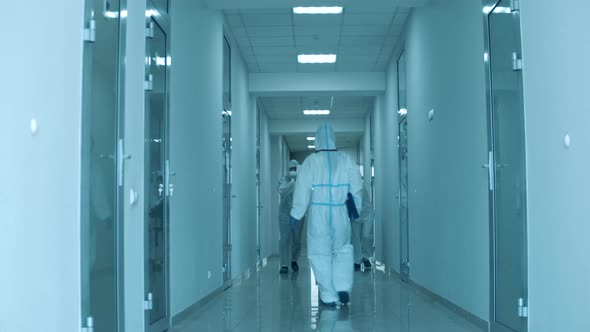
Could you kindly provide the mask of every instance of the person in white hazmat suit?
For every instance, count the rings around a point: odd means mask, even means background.
[[[362,195],[362,213],[360,213],[359,218],[353,219],[351,224],[352,232],[351,242],[354,248],[354,267],[355,271],[361,270],[361,264],[363,264],[365,268],[371,268],[371,263],[369,258],[372,257],[374,237],[373,231],[375,214],[369,195],[367,188],[363,188]]]
[[[297,173],[297,169],[299,165],[295,159],[288,162],[289,174],[281,178],[279,182],[280,205],[279,206],[279,233],[280,269],[279,273],[288,273],[288,263],[290,263],[293,272],[298,272],[299,268],[297,261],[299,258],[301,250],[301,236],[303,225],[303,221],[293,224],[290,223],[290,213],[292,206]]]
[[[292,223],[297,223],[307,211],[307,235],[308,257],[319,288],[321,305],[336,306],[338,301],[343,304],[349,304],[353,281],[353,247],[350,243],[351,233],[351,224],[346,204],[347,194],[351,192],[356,206],[360,214],[362,201],[361,194],[363,186],[359,168],[349,156],[337,150],[334,132],[330,124],[322,124],[316,133],[316,152],[308,157],[299,168],[297,181],[295,187],[293,206],[291,211]]]

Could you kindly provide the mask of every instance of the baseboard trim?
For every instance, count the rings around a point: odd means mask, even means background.
[[[234,285],[239,285],[244,279],[248,279],[252,274],[252,272],[263,267],[267,264],[268,260],[275,255],[271,255],[259,261],[253,266],[249,268],[244,271],[239,275],[232,279],[226,282],[221,286],[216,289],[175,316],[171,320],[171,326],[173,326],[179,322],[184,320],[194,313],[197,312],[208,304],[214,298],[233,286]]]
[[[464,309],[452,302],[426,288],[410,279],[407,278],[391,268],[386,267],[384,272],[390,275],[399,279],[403,282],[407,284],[411,287],[415,289],[419,292],[432,299],[432,300],[441,304],[450,310],[473,324],[483,332],[489,332],[489,323],[485,320]],[[382,262],[376,262],[379,264],[385,266]]]

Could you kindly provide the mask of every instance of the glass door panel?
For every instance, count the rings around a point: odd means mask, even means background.
[[[120,223],[118,216],[117,151],[119,114],[118,104],[119,26],[120,1],[88,0],[86,4],[86,28],[93,28],[93,33],[88,35],[84,48],[84,88],[82,122],[82,158],[81,239],[82,319],[83,327],[91,327],[97,332],[110,332],[117,331],[118,311],[118,234],[117,230]]]
[[[148,55],[146,60],[148,68],[146,99],[146,181],[147,217],[146,233],[147,238],[146,255],[147,281],[148,292],[147,300],[151,302],[151,308],[148,312],[148,321],[150,325],[150,331],[163,331],[168,328],[168,254],[169,198],[172,192],[172,188],[169,182],[168,155],[169,136],[168,131],[168,93],[167,84],[168,64],[167,35],[156,20],[152,18],[149,26],[153,28],[153,38],[147,38],[147,45]]]
[[[519,12],[511,9],[511,0],[503,0],[498,2],[488,16],[489,46],[489,69],[491,81],[490,98],[492,129],[493,206],[494,238],[493,242],[494,260],[493,278],[495,287],[493,293],[495,331],[526,331],[526,319],[519,316],[519,304],[526,305],[526,199],[526,178],[525,155],[524,116],[522,83],[521,50]]]
[[[410,271],[409,244],[409,221],[408,198],[408,130],[407,113],[406,82],[406,59],[404,50],[400,56],[397,63],[398,75],[398,105],[399,127],[398,135],[399,175],[400,192],[399,197],[400,227],[400,272],[404,278],[408,278]]]

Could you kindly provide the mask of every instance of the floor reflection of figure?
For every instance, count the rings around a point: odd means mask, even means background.
[[[324,332],[326,331],[341,332],[345,332],[354,331],[352,326],[352,322],[350,312],[350,307],[346,306],[342,306],[341,308],[321,308],[319,312],[319,318],[318,331]]]

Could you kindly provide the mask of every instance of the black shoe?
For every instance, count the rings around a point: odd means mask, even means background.
[[[321,297],[319,300],[320,307],[321,306],[329,308],[335,308],[337,307],[337,303],[335,302],[331,302],[327,303],[321,300]]]
[[[293,272],[297,272],[299,271],[299,267],[297,262],[295,261],[294,260],[291,264],[291,265]]]
[[[280,269],[279,273],[282,274],[287,274],[288,272],[288,267],[286,266],[282,266]]]
[[[360,271],[360,264],[356,264],[355,262],[354,267],[354,271]]]
[[[347,292],[338,292],[340,302],[344,305],[348,304],[350,301],[350,294]]]
[[[366,268],[370,269],[372,266],[372,265],[369,259],[364,258],[363,261],[363,263],[365,267]]]

